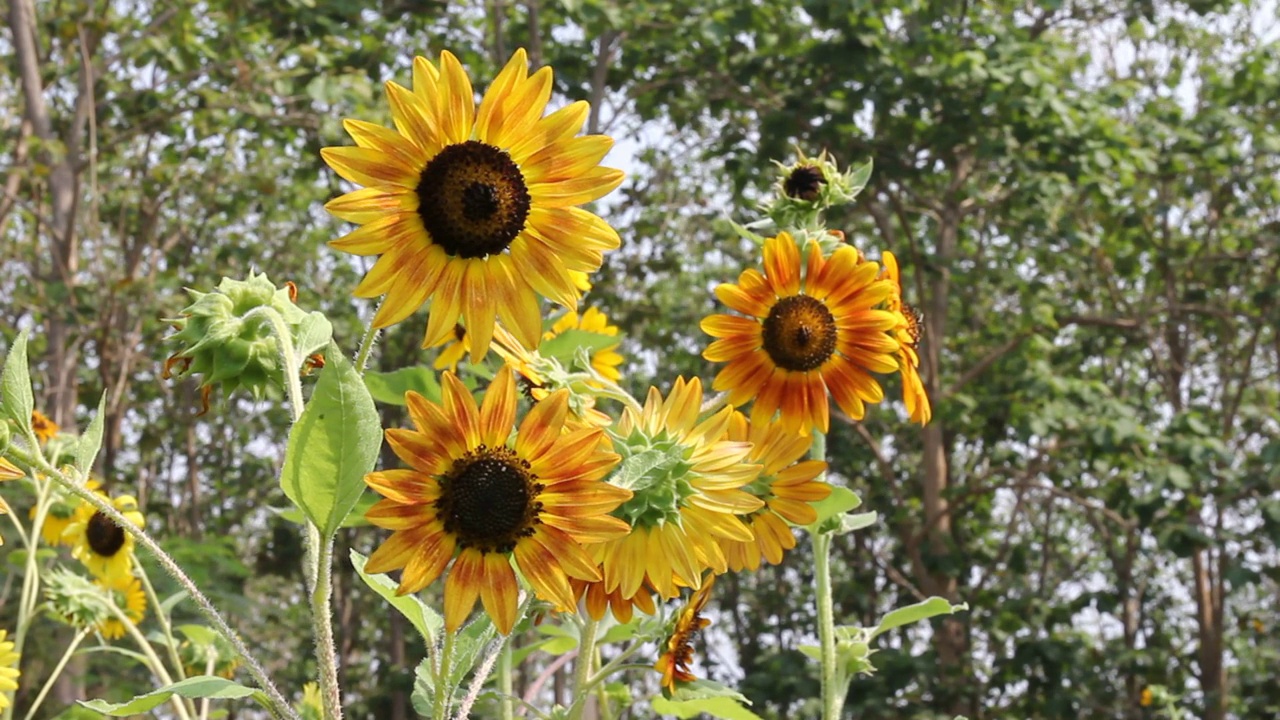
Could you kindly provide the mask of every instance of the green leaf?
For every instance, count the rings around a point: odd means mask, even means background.
[[[375,493],[363,493],[354,507],[343,520],[339,527],[346,528],[371,526],[372,524],[365,516],[368,510],[382,498]],[[305,523],[307,518],[300,509],[293,507],[282,509],[270,508],[273,512],[283,519],[300,525]]]
[[[932,597],[922,602],[895,610],[884,616],[880,623],[872,632],[872,638],[895,628],[937,616],[968,610],[968,604],[962,603],[953,605],[942,597]]]
[[[382,434],[378,414],[368,390],[351,363],[331,344],[326,353],[326,365],[301,417],[291,430],[280,482],[286,494],[320,529],[325,536],[332,535],[359,500],[365,488],[364,477],[374,466],[380,449]]]
[[[405,617],[428,643],[434,643],[436,638],[440,636],[443,626],[443,617],[426,604],[416,595],[396,595],[397,583],[384,574],[368,574],[364,569],[368,558],[353,549],[350,553],[350,559],[355,570],[368,587],[385,599]]]
[[[75,460],[74,465],[82,476],[86,475],[92,467],[102,444],[104,429],[105,405],[106,394],[105,390],[99,403],[97,412],[78,441],[75,451]]]
[[[34,401],[29,372],[27,354],[27,332],[23,330],[14,341],[5,360],[3,370],[0,374],[0,414],[14,421],[19,428],[29,429],[34,408]]]
[[[438,402],[441,397],[439,384],[434,370],[424,366],[413,366],[390,372],[367,372],[364,377],[365,384],[375,400],[382,403],[401,406],[405,405],[404,394],[410,390],[417,392],[429,400]]]
[[[220,677],[210,676],[196,676],[137,697],[123,703],[109,703],[103,700],[79,701],[83,706],[112,717],[123,717],[149,711],[168,701],[175,694],[183,698],[196,699],[206,698],[217,699],[234,699],[252,697],[265,707],[270,707],[267,699],[262,692]]]
[[[834,534],[843,534],[868,527],[874,524],[878,521],[878,513],[873,511],[864,513],[852,514],[846,514],[839,517],[840,523],[839,527],[834,530]]]
[[[830,519],[854,509],[861,505],[861,498],[850,489],[840,486],[833,486],[831,494],[827,498],[812,504],[818,516],[816,521],[806,527],[812,534],[824,531],[829,531],[834,528],[824,528],[824,523]]]
[[[563,626],[546,624],[538,627],[538,631],[542,634],[548,636],[548,640],[542,645],[544,650],[553,655],[560,655],[577,647],[579,643],[579,637],[574,626]]]
[[[312,311],[299,324],[295,349],[298,356],[295,360],[300,367],[305,359],[328,345],[332,338],[333,330],[331,322],[322,313]]]
[[[651,704],[654,711],[664,715],[672,715],[679,718],[694,718],[704,713],[712,717],[727,720],[762,720],[760,716],[741,705],[738,701],[728,697],[720,697],[689,700],[672,700],[659,696],[652,699]]]
[[[175,627],[176,630],[193,643],[200,645],[213,645],[217,640],[217,634],[212,629],[201,625],[185,624]]]
[[[620,341],[619,337],[577,329],[569,329],[542,343],[537,350],[544,357],[554,358],[567,366],[571,364],[575,355],[579,348],[584,348],[593,354],[613,345],[617,345]]]

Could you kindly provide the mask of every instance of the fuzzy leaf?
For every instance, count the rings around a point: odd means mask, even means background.
[[[208,698],[215,699],[234,699],[252,697],[265,707],[270,707],[264,694],[260,691],[249,688],[224,678],[212,676],[196,676],[134,698],[124,703],[109,703],[103,700],[79,701],[82,706],[113,717],[124,717],[149,711],[165,703],[175,694],[185,698],[194,699]]]
[[[34,407],[34,401],[29,372],[27,353],[28,333],[24,330],[15,339],[7,355],[0,377],[0,414],[11,419],[21,428],[29,428]]]

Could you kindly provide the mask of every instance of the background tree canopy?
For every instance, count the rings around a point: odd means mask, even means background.
[[[1275,4],[1145,0],[704,2],[583,0],[466,3],[328,0],[210,0],[197,4],[107,0],[10,1],[0,51],[0,345],[30,327],[38,406],[64,427],[81,426],[105,390],[108,423],[99,470],[109,488],[136,492],[156,532],[269,655],[271,672],[296,689],[310,673],[299,575],[300,529],[271,510],[285,504],[274,478],[287,422],[278,404],[219,396],[205,416],[194,383],[161,380],[168,318],[187,303],[182,287],[204,289],[254,268],[297,284],[302,307],[324,310],[351,347],[372,307],[349,294],[365,268],[323,246],[344,231],[320,206],[341,191],[317,150],[345,142],[342,117],[389,118],[381,82],[408,82],[412,57],[451,49],[483,86],[516,47],[555,69],[555,105],[590,100],[589,130],[618,138],[612,161],[630,176],[598,209],[624,237],[588,295],[628,334],[631,388],[646,387],[654,373],[712,376],[697,321],[716,307],[710,288],[739,274],[748,250],[724,221],[774,182],[771,160],[827,149],[845,163],[875,160],[871,186],[835,223],[870,257],[892,249],[904,266],[907,299],[925,312],[924,371],[936,418],[921,431],[890,405],[860,423],[837,417],[830,444],[833,471],[883,517],[873,529],[836,538],[836,619],[871,624],[888,609],[932,595],[970,602],[971,612],[891,633],[875,660],[880,672],[854,682],[847,713],[858,718],[1036,718],[1275,717],[1280,715],[1280,554],[1280,31]],[[815,714],[816,671],[796,649],[814,637],[804,546],[783,565],[721,583],[705,669],[742,690],[769,719]],[[422,649],[342,561],[336,570],[339,654],[351,717],[412,718],[408,696]],[[47,718],[83,697],[126,698],[148,681],[120,682],[120,663],[96,654],[61,684]],[[421,317],[392,329],[379,349],[384,368],[420,362]],[[46,676],[65,637],[32,640],[23,677]],[[337,557],[376,545],[367,526],[343,532]],[[515,686],[527,689],[538,673],[526,666]]]

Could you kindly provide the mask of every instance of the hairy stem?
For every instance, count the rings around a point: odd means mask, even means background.
[[[822,720],[838,720],[845,689],[837,687],[838,681],[833,600],[830,572],[830,553],[833,534],[819,531],[813,534],[819,635],[821,650],[821,676]],[[826,438],[824,434],[815,430],[810,452],[811,459],[826,461]]]
[[[575,668],[573,691],[574,704],[570,716],[570,720],[581,720],[585,710],[591,686],[593,662],[595,655],[596,636],[599,622],[588,614],[586,624],[581,628],[579,650]]]
[[[44,685],[26,713],[24,720],[32,720],[35,716],[36,710],[39,708],[75,651],[91,631],[90,627],[85,627],[78,632],[58,662]]]

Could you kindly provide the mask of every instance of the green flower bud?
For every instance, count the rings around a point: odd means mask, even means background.
[[[107,619],[110,615],[106,597],[102,588],[83,576],[61,568],[55,568],[45,578],[44,594],[52,616],[78,628],[97,625]]]
[[[187,290],[194,301],[175,318],[167,318],[177,331],[167,339],[181,346],[165,363],[164,377],[203,374],[201,389],[206,399],[213,385],[221,385],[231,392],[245,387],[258,399],[269,393],[276,397],[283,388],[283,371],[280,348],[272,326],[272,313],[281,320],[294,346],[295,359],[288,371],[299,372],[330,340],[333,328],[320,312],[307,313],[295,304],[296,288],[290,283],[279,289],[265,275],[250,273],[248,280],[223,279],[216,291],[209,293]]]
[[[785,166],[779,163],[780,174],[776,186],[776,196],[764,209],[779,229],[793,232],[807,230],[822,231],[821,213],[829,208],[849,203],[861,192],[870,176],[872,166],[870,161],[861,166],[841,172],[834,160],[825,151],[815,158],[807,158],[801,152],[795,163]]]

